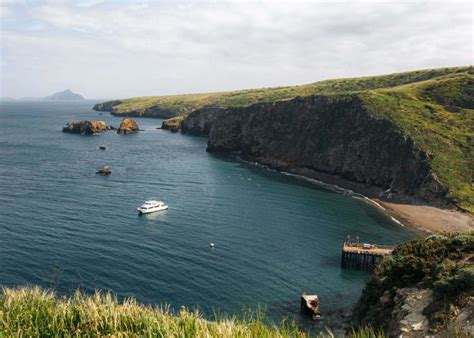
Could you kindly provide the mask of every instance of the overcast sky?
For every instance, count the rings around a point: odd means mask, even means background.
[[[237,2],[207,1],[154,1],[150,2],[124,1],[0,1],[1,43],[0,96],[20,97],[25,96],[44,96],[68,88],[89,98],[119,98],[135,96],[201,92],[310,83],[323,79],[377,74],[436,67],[468,65],[473,63],[473,6],[468,2],[435,3],[431,2],[301,2],[241,1]]]

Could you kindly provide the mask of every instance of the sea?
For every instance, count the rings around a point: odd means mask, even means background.
[[[417,236],[372,204],[364,200],[297,177],[290,176],[242,161],[235,155],[214,154],[206,152],[207,139],[160,130],[162,119],[137,118],[141,131],[135,134],[119,135],[112,131],[96,136],[85,136],[63,133],[62,128],[67,121],[78,119],[101,119],[118,128],[121,118],[93,111],[94,101],[78,102],[0,102],[0,285],[6,287],[38,285],[61,294],[71,294],[76,288],[90,294],[97,290],[110,291],[120,299],[133,297],[145,304],[169,306],[173,312],[184,306],[199,310],[204,318],[219,316],[246,316],[262,312],[268,322],[277,323],[283,320],[294,320],[306,327],[330,325],[330,318],[338,318],[333,314],[350,311],[370,277],[370,273],[340,268],[341,247],[348,235],[362,242],[395,245]],[[321,302],[322,320],[316,324],[299,314],[301,293],[317,294]],[[140,216],[135,209],[148,199],[159,199],[169,205],[168,211]],[[113,173],[108,176],[97,175],[96,170],[107,164]],[[104,151],[98,148],[103,143],[108,148]]]

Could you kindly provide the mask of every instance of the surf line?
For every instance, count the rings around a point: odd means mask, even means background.
[[[350,196],[357,199],[364,201],[373,205],[380,209],[396,223],[403,227],[406,227],[403,223],[394,217],[379,203],[374,200],[369,198],[363,194],[357,193],[351,190],[340,187],[334,184],[328,184],[313,178],[309,178],[305,176],[292,173],[271,168],[265,165],[255,162],[243,160],[240,156],[236,156],[240,161],[259,167],[272,172],[276,172],[286,176],[288,176],[303,180],[316,185],[337,193]]]

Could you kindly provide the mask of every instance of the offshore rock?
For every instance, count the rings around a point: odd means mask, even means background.
[[[83,135],[95,135],[113,129],[109,126],[103,121],[97,120],[84,120],[82,121],[78,120],[76,121],[70,121],[63,127],[62,131],[69,133],[75,133]]]
[[[120,124],[119,128],[117,129],[117,133],[122,135],[127,134],[134,133],[139,131],[139,127],[136,121],[130,118],[124,118]]]
[[[183,116],[178,116],[163,121],[162,124],[161,129],[168,130],[173,131],[171,132],[176,132],[180,130],[182,122],[184,118]]]
[[[320,303],[319,299],[317,295],[309,295],[303,294],[301,297],[301,311],[311,316],[313,320],[319,319],[321,314],[320,311]]]

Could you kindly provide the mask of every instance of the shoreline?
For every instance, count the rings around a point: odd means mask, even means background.
[[[372,186],[367,186],[352,182],[337,176],[313,171],[308,169],[294,169],[289,171],[278,168],[274,168],[254,160],[250,161],[237,156],[241,160],[245,162],[278,172],[283,175],[290,176],[305,180],[311,183],[332,191],[357,198],[371,204],[385,213],[401,226],[414,231],[425,237],[437,233],[468,233],[474,231],[474,215],[469,213],[453,209],[448,209],[417,203],[413,200],[411,204],[409,196],[405,202],[402,196],[397,196],[400,200],[390,200],[379,197],[382,189]]]

